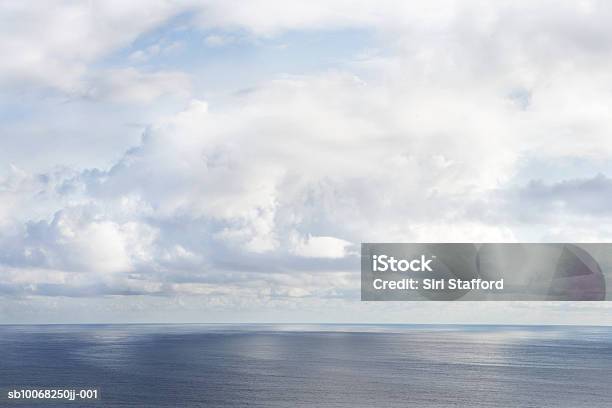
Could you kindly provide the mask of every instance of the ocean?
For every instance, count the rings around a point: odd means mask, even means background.
[[[485,407],[527,407],[612,408],[612,328],[590,327],[363,325],[43,325],[39,326],[0,326],[0,406],[140,407]],[[96,401],[26,401],[7,398],[11,389],[97,389],[101,398]]]

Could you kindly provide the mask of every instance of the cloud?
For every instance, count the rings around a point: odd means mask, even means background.
[[[107,70],[97,74],[98,78],[92,81],[92,86],[85,93],[86,98],[105,100],[122,103],[138,103],[142,104],[151,103],[161,97],[171,97],[188,98],[191,92],[190,77],[182,72],[157,72],[149,73],[141,72],[133,68]]]
[[[23,245],[23,261],[28,264],[56,269],[99,272],[108,274],[132,271],[136,264],[150,260],[150,246],[155,237],[156,232],[150,227],[133,222],[118,223],[110,220],[96,219],[96,215],[86,213],[87,208],[77,207],[57,212],[50,223],[40,222],[28,224]]]
[[[226,35],[213,34],[206,36],[204,39],[205,44],[210,47],[220,47],[225,46],[234,42],[236,40],[232,37]]]
[[[140,142],[116,156],[109,166],[61,166],[38,173],[12,166],[0,180],[0,289],[11,296],[112,296],[205,297],[207,307],[277,307],[357,299],[359,260],[354,246],[367,241],[510,241],[609,236],[605,204],[610,196],[610,181],[606,175],[580,179],[561,173],[556,182],[519,184],[515,175],[528,160],[609,159],[612,154],[609,113],[611,76],[609,8],[604,2],[564,3],[540,2],[528,5],[439,2],[434,3],[317,1],[299,4],[264,0],[252,2],[147,3],[145,17],[142,3],[121,7],[94,2],[89,6],[61,2],[39,10],[16,4],[4,5],[0,52],[16,58],[0,63],[2,86],[46,87],[100,101],[148,107],[175,98],[196,98],[182,110],[150,120]],[[270,37],[297,30],[313,30],[333,38],[336,29],[357,28],[372,32],[381,48],[304,75],[275,74],[256,83],[249,92],[231,93],[209,103],[191,85],[200,79],[186,68],[134,67],[129,63],[144,64],[163,51],[164,40],[131,48],[136,39],[184,11],[189,11],[185,26],[196,29],[199,47],[206,33],[221,31],[227,38]],[[117,49],[126,51],[126,65],[100,66],[99,61]],[[223,45],[227,41],[209,33],[209,45]],[[558,225],[579,219],[582,228]],[[27,22],[23,26],[7,22],[10,17]]]
[[[236,96],[233,104],[212,112],[204,101],[194,101],[183,111],[160,120],[147,129],[140,144],[130,149],[110,168],[31,175],[15,169],[4,183],[4,191],[26,211],[9,214],[2,253],[5,264],[15,267],[73,271],[82,274],[84,293],[99,293],[214,294],[233,297],[244,293],[261,297],[331,296],[355,289],[350,280],[315,282],[317,273],[333,276],[354,273],[358,260],[347,248],[365,241],[501,240],[516,241],[515,220],[503,217],[509,208],[573,197],[582,184],[570,182],[539,190],[534,183],[519,191],[506,186],[528,140],[516,138],[511,119],[523,109],[506,102],[506,95],[475,84],[475,94],[489,98],[485,107],[477,97],[415,86],[411,95],[376,82],[369,83],[346,73],[329,73],[312,76],[295,76],[271,81],[247,94]],[[587,184],[591,200],[604,192],[608,183],[606,178]],[[55,286],[38,286],[38,293],[59,294]],[[433,112],[445,112],[445,121],[439,121]],[[593,208],[577,207],[569,210],[586,213]],[[479,205],[486,210],[474,212]]]
[[[0,85],[7,87],[30,85],[56,88],[63,91],[72,92],[80,88],[83,75],[87,73],[89,65],[117,48],[127,45],[142,33],[155,27],[180,10],[176,9],[171,2],[163,1],[119,3],[114,1],[98,1],[83,3],[58,0],[37,4],[32,4],[17,2],[5,2],[0,7],[0,53],[11,58],[3,58],[0,64]],[[146,8],[147,13],[141,12]]]
[[[612,180],[601,173],[591,178],[585,179],[564,180],[556,183],[548,184],[536,180],[531,182],[524,188],[519,191],[519,198],[522,203],[539,208],[540,215],[553,211],[565,211],[577,213],[588,214],[595,216],[610,216],[610,208],[608,204],[612,198]]]
[[[309,236],[304,239],[297,241],[293,250],[296,255],[304,257],[319,258],[343,258],[347,253],[347,249],[351,244],[350,242],[332,237],[318,236]]]
[[[179,41],[167,41],[163,39],[143,49],[139,49],[133,52],[129,56],[129,61],[136,63],[145,63],[154,58],[161,56],[168,56],[173,54],[184,48],[184,44]]]
[[[340,277],[355,271],[359,260],[348,248],[364,241],[438,240],[442,233],[446,240],[515,240],[512,229],[467,219],[466,212],[478,201],[493,194],[520,157],[508,128],[481,118],[515,114],[502,95],[483,109],[474,100],[458,105],[452,96],[437,100],[437,108],[451,113],[443,123],[429,116],[432,105],[422,90],[398,103],[404,96],[376,83],[369,84],[348,74],[331,73],[270,81],[252,92],[237,96],[233,105],[212,112],[204,101],[194,101],[183,111],[158,121],[147,129],[140,144],[130,149],[111,168],[67,171],[38,176],[18,173],[4,183],[30,206],[38,208],[12,216],[12,227],[4,238],[4,262],[12,267],[37,268],[93,273],[92,278],[83,277],[84,292],[139,294],[145,289],[157,294],[220,294],[239,297],[242,293],[265,297],[335,296],[354,289],[352,280],[327,278],[317,283],[316,274]],[[38,287],[39,293],[60,294],[54,286]],[[405,114],[420,120],[403,120]]]

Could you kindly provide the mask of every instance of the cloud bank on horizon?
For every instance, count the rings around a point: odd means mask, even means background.
[[[612,103],[612,6],[602,1],[508,3],[436,1],[423,5],[400,1],[165,1],[141,2],[3,2],[0,9],[0,111],[0,322],[39,321],[156,321],[281,321],[285,320],[612,323],[606,304],[529,306],[524,304],[475,305],[374,305],[359,303],[359,242],[426,242],[609,241],[612,236],[612,152],[610,110]]]

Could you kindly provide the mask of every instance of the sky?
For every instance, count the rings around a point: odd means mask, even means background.
[[[611,3],[603,1],[377,1],[315,0],[307,2],[271,0],[133,1],[8,1],[0,2],[0,206],[0,323],[201,322],[348,322],[550,324],[612,324],[612,307],[605,303],[503,302],[469,303],[360,302],[359,247],[361,242],[610,242],[612,235],[612,58]]]

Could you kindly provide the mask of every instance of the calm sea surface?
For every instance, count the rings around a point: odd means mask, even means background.
[[[612,407],[612,328],[578,327],[459,326],[362,326],[328,325],[317,326],[263,325],[69,325],[63,326],[0,326],[0,406],[209,407],[235,406],[244,407],[555,407],[581,408]],[[99,388],[102,398],[96,403],[8,402],[7,391],[14,388]]]

